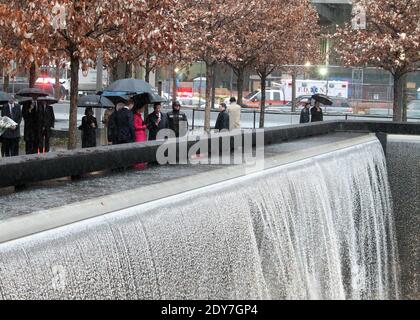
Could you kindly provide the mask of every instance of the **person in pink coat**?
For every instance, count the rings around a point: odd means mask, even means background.
[[[142,117],[145,107],[145,105],[141,106],[136,106],[133,108],[134,118],[135,138],[135,142],[142,142],[147,141],[147,135],[146,131],[147,127]],[[139,163],[135,165],[134,166],[135,169],[145,169],[146,165],[146,163]]]

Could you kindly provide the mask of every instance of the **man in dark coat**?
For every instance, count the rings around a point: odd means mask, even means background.
[[[36,100],[31,102],[25,103],[22,109],[22,114],[24,121],[24,130],[25,152],[27,154],[36,154],[38,147],[38,140],[37,142],[38,137],[37,115]]]
[[[180,111],[181,106],[179,102],[177,100],[175,103],[174,101],[172,108],[173,110],[167,113],[168,119],[169,129],[170,129],[174,132],[176,137],[180,137],[184,136],[188,134],[188,120],[186,114]]]
[[[319,102],[316,102],[314,107],[311,110],[311,122],[318,122],[323,121],[323,112]]]
[[[117,132],[117,143],[120,144],[135,142],[134,114],[131,109],[133,105],[129,104],[129,106],[123,106],[120,110],[116,112],[115,121]]]
[[[225,103],[221,103],[219,107],[219,111],[220,111],[216,122],[215,129],[218,131],[227,130],[228,132],[229,128],[229,115],[227,111],[227,107]]]
[[[54,112],[52,107],[45,102],[42,101],[37,103],[37,121],[38,143],[38,152],[42,153],[49,152],[50,147],[51,128],[54,128],[55,122],[55,117]]]
[[[82,123],[79,127],[79,130],[83,131],[82,132],[82,148],[89,148],[96,147],[96,139],[97,119],[94,117],[93,112],[93,108],[89,107],[85,109],[85,115],[82,119]]]
[[[155,103],[154,106],[154,112],[152,113],[147,117],[146,124],[149,131],[149,135],[148,140],[152,141],[157,139],[158,132],[163,129],[165,129],[169,128],[169,125],[167,115],[162,113],[161,110],[161,103]]]
[[[311,122],[310,121],[310,103],[305,103],[305,104],[301,112],[300,117],[300,124],[307,123]]]
[[[8,103],[4,105],[1,112],[1,116],[5,116],[11,119],[18,124],[12,128],[5,131],[2,136],[2,145],[1,152],[3,157],[7,157],[18,156],[19,152],[20,130],[20,126],[22,118],[22,113],[20,105],[14,103],[14,99],[10,99]]]

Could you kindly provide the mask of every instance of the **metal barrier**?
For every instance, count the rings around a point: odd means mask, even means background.
[[[379,120],[392,121],[392,116],[372,115],[351,114],[337,113],[324,113],[324,120],[343,120],[347,121],[352,120]],[[273,127],[281,125],[288,125],[299,124],[300,112],[274,111],[266,111],[264,115],[275,117],[290,117],[289,121],[276,122],[266,118],[269,122],[267,127]],[[242,128],[255,129],[259,128],[259,123],[260,109],[247,109],[243,108],[241,112],[241,121],[245,120]],[[184,108],[183,111],[187,113],[192,112],[191,129],[193,130],[197,127],[197,119],[199,118],[203,119],[203,117],[198,115],[201,113],[204,114],[205,110],[201,108]],[[409,122],[416,122],[420,123],[420,117],[418,118],[408,118]],[[219,110],[212,109],[210,114],[218,114]],[[242,119],[243,116],[246,119]]]

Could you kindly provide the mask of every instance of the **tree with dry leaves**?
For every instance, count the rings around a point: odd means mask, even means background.
[[[215,68],[216,64],[224,61],[225,57],[225,51],[228,46],[233,45],[228,42],[230,29],[236,22],[244,21],[246,12],[250,12],[250,8],[246,6],[247,1],[225,0],[184,0],[186,4],[186,9],[183,13],[183,20],[186,20],[185,31],[186,41],[184,46],[185,54],[195,60],[204,62],[206,66],[206,96],[205,119],[205,131],[210,132],[211,92],[211,81],[214,76]]]
[[[70,104],[69,133],[69,149],[76,149],[77,115],[77,106],[79,69],[81,65],[86,65],[88,61],[95,61],[99,49],[103,50],[104,61],[110,58],[111,52],[106,45],[111,42],[126,46],[130,46],[146,40],[150,50],[158,51],[162,45],[160,36],[161,32],[159,25],[164,21],[172,21],[173,17],[164,10],[177,4],[177,0],[156,0],[152,1],[134,0],[111,0],[107,1],[93,0],[61,0],[58,4],[47,0],[31,0],[25,2],[20,9],[22,16],[12,15],[11,19],[15,34],[23,35],[27,38],[28,46],[21,45],[23,51],[33,53],[35,59],[41,56],[37,50],[43,48],[47,51],[61,53],[70,61],[71,77]],[[31,19],[39,22],[36,30],[26,30]]]
[[[260,49],[255,64],[255,69],[261,80],[260,124],[261,129],[264,127],[265,118],[266,84],[268,76],[276,69],[290,70],[290,65],[302,65],[309,59],[314,59],[318,54],[318,15],[315,9],[309,0],[290,0],[286,1],[270,0],[262,0],[263,4],[266,9],[266,13],[265,22],[262,26],[261,32],[265,32],[261,38]],[[295,73],[296,71],[295,67],[291,67]]]
[[[407,110],[404,101],[404,86],[406,74],[419,70],[420,66],[420,0],[358,0],[353,4],[366,13],[366,28],[354,28],[350,23],[338,29],[334,36],[336,50],[347,66],[375,66],[388,71],[394,76],[393,121],[407,121]]]

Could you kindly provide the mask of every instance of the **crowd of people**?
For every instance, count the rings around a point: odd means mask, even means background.
[[[318,122],[323,121],[323,112],[319,102],[315,102],[315,105],[312,107],[311,103],[307,102],[309,103],[305,103],[300,116],[300,122],[301,124],[305,123],[314,122]]]
[[[153,104],[153,111],[144,121],[143,116],[147,104],[137,103],[134,99],[130,99],[126,102],[117,103],[115,108],[107,109],[102,122],[107,130],[107,144],[114,145],[135,142],[152,141],[157,139],[159,131],[166,129],[171,130],[176,138],[187,135],[189,127],[187,115],[181,111],[181,104],[176,100],[172,105],[172,110],[166,113],[162,112],[162,105],[158,102]],[[2,106],[1,116],[11,120],[13,125],[5,129],[0,137],[2,157],[18,156],[21,137],[21,124],[24,119],[23,135],[25,144],[25,154],[45,153],[50,151],[50,140],[52,128],[54,128],[55,118],[53,107],[45,101],[33,100],[23,104],[23,108],[12,99],[8,103]],[[216,131],[240,129],[240,122],[241,108],[236,102],[236,98],[231,98],[229,106],[224,103],[219,104],[219,113],[214,130]],[[82,148],[97,147],[97,132],[98,124],[91,107],[87,107],[81,124],[78,128],[82,134]]]
[[[19,145],[21,137],[21,132],[20,127],[23,118],[24,121],[24,130],[25,154],[32,154],[49,152],[50,146],[51,129],[54,127],[55,119],[53,108],[45,101],[39,101],[33,100],[23,104],[22,108],[20,104],[15,103],[14,99],[10,99],[7,104],[3,105],[1,111],[1,116],[10,118],[16,124],[4,131],[0,138],[1,146],[1,156],[6,157],[19,156]]]

